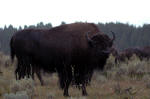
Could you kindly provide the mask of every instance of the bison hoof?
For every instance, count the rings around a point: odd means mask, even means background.
[[[65,98],[66,97],[69,97],[69,94],[68,93],[64,93]]]
[[[42,83],[41,82],[41,86],[44,86],[46,84]]]
[[[83,96],[87,96],[88,95],[87,92],[82,93]]]

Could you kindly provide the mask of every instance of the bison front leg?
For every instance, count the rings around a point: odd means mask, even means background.
[[[67,74],[65,80],[64,92],[64,96],[67,96],[68,98],[69,94],[68,91],[70,83],[71,83],[72,78],[72,74],[71,74],[67,72]]]
[[[60,86],[63,90],[64,88],[64,92],[63,95],[67,97],[69,96],[68,90],[69,88],[69,86],[72,80],[72,73],[70,68],[68,65],[68,68],[63,68],[63,70],[60,70],[58,71],[59,79]]]
[[[68,97],[69,95],[68,91],[70,83],[68,82],[67,82],[64,89],[64,96]]]
[[[88,95],[86,89],[85,84],[82,84],[82,94],[83,96],[87,96]]]
[[[67,80],[65,75],[62,74],[64,73],[58,73],[59,75],[59,79],[60,87],[65,90],[64,91],[63,95],[67,97],[69,96],[68,90],[69,88],[70,83],[72,82]]]

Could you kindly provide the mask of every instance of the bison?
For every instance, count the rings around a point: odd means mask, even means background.
[[[121,61],[125,61],[125,59],[129,59],[128,60],[134,55],[137,55],[135,56],[139,57],[140,60],[142,60],[146,58],[147,59],[149,59],[150,54],[150,50],[149,49],[150,47],[139,47],[137,48],[128,48],[122,51],[117,55],[115,60],[116,62]]]
[[[142,57],[143,58],[149,59],[150,57],[150,46],[145,46],[140,48],[142,52],[143,52]]]
[[[61,88],[64,89],[64,96],[69,96],[68,90],[71,83],[75,84],[76,86],[81,87],[83,95],[87,95],[86,86],[90,81],[94,70],[96,69],[103,70],[104,66],[109,55],[112,47],[115,36],[113,32],[113,39],[109,38],[106,34],[102,33],[95,24],[91,23],[75,23],[71,24],[67,24],[52,28],[52,29],[45,30],[39,29],[28,29],[20,31],[19,31],[12,36],[10,44],[11,51],[11,55],[12,59],[16,56],[18,60],[18,64],[17,67],[21,67],[20,69],[25,76],[28,73],[30,76],[31,68],[38,68],[46,72],[56,72],[58,73],[59,83]],[[22,69],[22,67],[25,68],[27,69]]]

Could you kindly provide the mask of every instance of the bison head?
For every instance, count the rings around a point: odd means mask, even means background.
[[[107,53],[106,54],[111,52],[111,48],[113,44],[114,39],[115,41],[115,36],[114,32],[112,32],[113,36],[113,37],[111,40],[106,34],[102,34],[98,33],[91,37],[90,39],[89,35],[88,37],[89,31],[86,36],[86,37],[88,41],[88,43],[90,47],[95,49],[96,50],[100,53],[105,53],[103,54]]]
[[[113,44],[114,39],[115,41],[115,36],[113,32],[112,31],[113,37],[112,39],[107,36],[109,35],[103,34],[98,33],[90,38],[88,35],[88,32],[86,36],[89,46],[89,47],[91,50],[92,56],[93,54],[92,58],[94,59],[91,59],[95,61],[93,62],[96,62],[97,65],[100,70],[101,70],[103,69],[107,59],[108,58],[110,53],[111,53],[111,49]]]

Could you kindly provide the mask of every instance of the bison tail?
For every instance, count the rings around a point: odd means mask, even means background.
[[[11,57],[12,63],[14,61],[14,57],[15,55],[13,51],[12,50],[11,48]]]
[[[14,54],[13,45],[12,47],[13,43],[12,45],[13,41],[11,38],[10,45],[10,54],[12,62],[14,61],[15,53]]]

